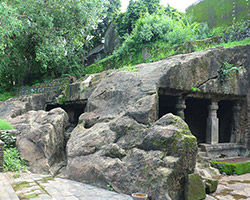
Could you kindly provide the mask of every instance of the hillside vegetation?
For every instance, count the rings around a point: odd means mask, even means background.
[[[220,26],[214,29],[210,28],[207,24],[198,22],[197,15],[201,15],[201,21],[209,22],[205,15],[213,16],[214,12],[219,20],[221,12],[226,14],[222,16],[231,16],[231,7],[224,2],[234,2],[233,0],[223,1],[205,0],[191,7],[194,18],[169,6],[165,7],[160,4],[160,0],[130,0],[127,11],[123,13],[119,12],[120,0],[100,0],[74,1],[68,0],[58,1],[47,1],[39,0],[31,3],[27,0],[5,0],[0,2],[0,11],[2,15],[0,21],[0,101],[4,100],[13,95],[17,87],[28,86],[72,74],[78,78],[87,74],[95,73],[110,69],[121,69],[134,70],[133,65],[145,62],[154,62],[176,54],[193,52],[220,45],[229,46],[240,44],[249,44],[250,30],[250,21],[243,21],[228,27]],[[85,61],[88,54],[93,48],[101,44],[104,39],[105,32],[112,21],[121,44],[110,55],[101,60],[95,60],[94,64],[87,66]],[[236,12],[235,18],[221,18],[223,22],[230,24],[240,19],[244,20],[248,4],[246,0],[238,0],[234,7]],[[202,10],[195,11],[201,5],[208,6],[206,12]],[[214,6],[223,8],[217,13]],[[214,2],[213,7],[210,2]]]
[[[250,19],[250,8],[249,1],[247,0],[203,0],[199,2],[198,3],[191,6],[187,9],[187,14],[194,16],[194,20],[198,22],[204,22],[208,23],[210,27],[227,26],[240,21]]]

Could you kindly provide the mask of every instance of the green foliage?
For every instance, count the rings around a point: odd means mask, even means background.
[[[137,71],[137,68],[135,66],[129,65],[125,65],[127,66],[124,66],[120,68],[119,69],[119,70],[126,71],[133,71],[133,72]]]
[[[229,163],[214,161],[212,161],[211,164],[211,166],[216,168],[219,169],[220,173],[226,173],[228,175],[232,175],[236,174],[239,175],[243,174],[250,173],[250,162],[245,162],[239,163],[233,164],[235,163]]]
[[[117,16],[121,6],[121,4],[120,0],[108,0],[107,3],[106,8],[107,6],[107,11],[102,15],[96,28],[95,28],[91,31],[91,35],[94,37],[91,40],[91,44],[95,45],[94,46],[102,42],[103,38],[104,38],[105,32],[110,24]]]
[[[125,13],[120,13],[115,20],[116,26],[116,28],[121,39],[123,39],[126,34],[130,34],[134,28],[138,19],[142,17],[146,14],[148,13],[150,14],[157,13],[160,9],[161,8],[160,4],[160,0],[130,0],[129,3],[127,10]]]
[[[146,61],[147,62],[152,62],[157,61],[163,59],[167,57],[169,57],[175,54],[175,50],[169,45],[169,43],[161,41],[157,41],[153,43],[148,45],[147,46],[148,49],[151,49],[150,54],[153,56]]]
[[[191,91],[196,92],[200,92],[201,90],[200,89],[196,87],[193,87],[192,86]]]
[[[202,46],[194,49],[196,50],[194,51],[199,51],[211,48],[213,47],[217,47],[221,46],[225,48],[229,48],[239,45],[249,45],[250,43],[250,38],[246,38],[246,39],[240,41],[236,41],[225,43],[226,42],[215,44]]]
[[[229,64],[228,62],[223,62],[223,63],[220,70],[219,74],[220,76],[220,80],[222,83],[232,78],[232,77],[234,73],[235,72],[240,70],[240,68],[238,67],[233,66],[233,64]]]
[[[98,73],[103,71],[103,68],[100,62],[99,64],[95,65],[97,64],[93,64],[85,68],[84,72],[84,76],[86,74],[91,74]]]
[[[109,184],[107,184],[107,189],[111,191],[114,191],[113,187]]]
[[[4,154],[4,171],[19,171],[25,169],[26,164],[24,160],[24,159],[21,158],[17,149],[15,148],[6,148]]]
[[[240,22],[241,20],[250,19],[250,17],[249,12],[250,8],[248,0],[236,0],[238,1],[232,0],[202,0],[202,1],[187,8],[187,13],[193,15],[195,20],[199,22],[206,22],[208,23],[210,27],[214,27],[225,26],[231,25],[236,22]],[[235,6],[234,8],[234,4],[235,2]]]
[[[1,131],[0,136],[0,141],[1,139],[4,143],[6,148],[11,148],[15,147],[16,139],[16,137],[5,131],[3,131],[5,132]]]
[[[143,62],[143,58],[140,53],[143,47],[147,46],[151,46],[156,42],[160,43],[164,43],[167,47],[171,47],[184,42],[204,38],[202,37],[207,37],[206,28],[201,28],[204,26],[197,23],[193,23],[191,19],[183,15],[179,15],[174,18],[172,18],[164,14],[159,13],[157,14],[146,14],[142,17],[137,20],[135,27],[131,33],[131,34],[127,36],[121,47],[113,53],[113,59],[115,63],[119,66],[123,65],[136,64]],[[166,53],[165,57],[174,53],[172,49],[167,48],[171,52]],[[164,56],[160,56],[156,56],[159,58]],[[138,57],[135,59],[133,58]]]
[[[86,51],[91,43],[89,38],[91,30],[95,27],[103,14],[107,9],[107,0],[59,0],[48,1],[40,0],[33,1],[23,0],[3,0],[0,4],[0,10],[1,14],[0,23],[0,74],[0,87],[7,87],[10,85],[18,85],[29,84],[43,77],[58,77],[64,73],[72,74],[81,72],[80,66],[82,65],[84,55]]]
[[[0,130],[10,130],[15,128],[10,124],[10,123],[0,119]]]
[[[1,92],[0,95],[0,101],[4,101],[8,99],[13,97],[14,96],[13,92],[9,92],[5,91],[6,92]]]
[[[246,39],[239,41],[235,41],[227,43],[221,44],[226,48],[228,48],[239,45],[249,45],[250,43],[250,38],[246,38]]]

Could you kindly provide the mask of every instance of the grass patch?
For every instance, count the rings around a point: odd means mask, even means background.
[[[26,199],[35,198],[39,196],[38,194],[32,194],[25,196]]]
[[[250,173],[250,162],[234,163],[230,163],[214,161],[211,161],[211,166],[217,168],[220,172],[221,173],[226,173],[228,175],[233,175],[235,174],[240,175],[248,173]]]
[[[215,44],[217,45],[212,45],[204,46],[200,48],[196,48],[195,51],[200,51],[214,47],[217,47],[221,46],[225,48],[229,48],[239,45],[249,45],[250,43],[250,38],[246,38],[246,39],[240,41],[236,41],[225,43]]]
[[[11,130],[15,128],[9,123],[5,121],[0,119],[0,130]]]
[[[19,191],[23,189],[24,188],[29,188],[30,186],[28,182],[24,181],[25,182],[21,182],[13,184],[12,186],[14,190],[15,191]]]

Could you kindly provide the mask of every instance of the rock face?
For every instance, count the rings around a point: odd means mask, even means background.
[[[116,32],[115,28],[113,21],[109,26],[105,34],[104,39],[104,50],[106,54],[106,55],[110,55],[116,47],[120,45],[120,41],[118,37],[117,30]]]
[[[41,111],[30,111],[22,115],[9,120],[10,122],[20,133],[17,137],[16,145],[20,152],[21,157],[23,157],[28,163],[29,168],[32,172],[37,173],[49,172],[52,166],[65,160],[65,144],[64,137],[65,127],[68,122],[68,117],[66,112],[60,108],[56,108],[49,112]]]
[[[28,96],[21,96],[16,98],[12,98],[0,103],[0,118],[3,119],[8,120],[12,118],[14,118],[27,112],[31,110],[44,110],[47,103],[49,102],[53,102],[55,98],[58,94],[54,92],[50,92],[52,93],[40,94]]]
[[[68,160],[67,171],[68,177],[72,179],[98,185],[98,186],[105,187],[109,184],[117,191],[123,192],[129,194],[140,191],[146,192],[151,198],[161,200],[170,198],[177,199],[183,198],[184,191],[181,185],[184,183],[186,174],[192,173],[195,165],[197,149],[196,139],[190,132],[186,123],[179,117],[168,113],[157,121],[149,128],[133,119],[127,116],[119,117],[108,122],[97,123],[90,128],[84,128],[85,122],[84,120],[75,128],[67,145]]]

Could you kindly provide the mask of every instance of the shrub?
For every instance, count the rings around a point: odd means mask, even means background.
[[[4,171],[19,171],[23,169],[25,169],[26,164],[23,158],[21,158],[17,149],[15,148],[7,148],[4,153]]]
[[[0,132],[0,138],[5,144],[5,148],[8,147],[6,148],[11,148],[15,147],[16,137],[7,132],[3,131],[5,132]]]

